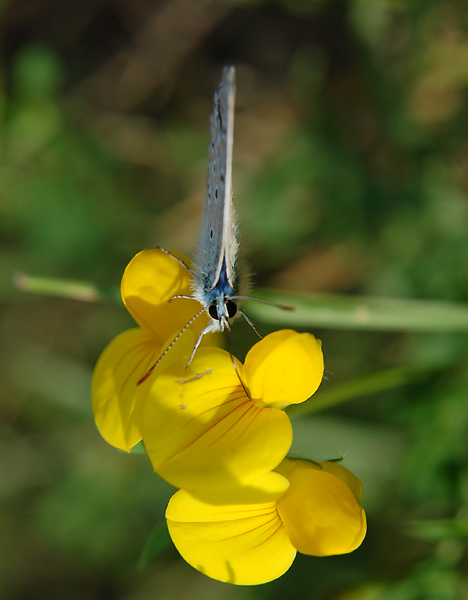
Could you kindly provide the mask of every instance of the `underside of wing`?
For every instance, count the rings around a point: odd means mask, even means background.
[[[223,77],[218,91],[214,97],[214,109],[211,118],[211,138],[209,152],[209,165],[204,219],[194,264],[195,270],[205,293],[213,289],[219,281],[221,271],[224,265],[228,281],[233,288],[235,284],[235,264],[237,253],[237,241],[235,216],[232,201],[232,161],[235,91],[235,67],[226,67],[223,71]]]

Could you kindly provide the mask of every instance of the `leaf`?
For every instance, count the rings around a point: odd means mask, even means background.
[[[439,542],[449,538],[452,539],[468,539],[468,521],[465,519],[441,519],[439,520],[422,520],[410,522],[407,527],[408,533],[414,537],[424,540],[434,542]]]
[[[140,556],[138,563],[138,567],[143,568],[155,560],[168,546],[172,542],[167,527],[166,522],[161,522],[155,527]]]
[[[319,392],[306,402],[299,405],[291,406],[288,410],[288,415],[292,418],[305,414],[317,412],[362,396],[384,391],[402,386],[418,381],[422,380],[432,372],[432,368],[411,368],[397,367],[395,368],[387,369],[349,381],[325,391]]]

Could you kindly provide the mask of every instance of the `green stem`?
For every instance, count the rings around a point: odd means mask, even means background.
[[[20,290],[30,293],[66,298],[88,302],[102,302],[106,301],[121,302],[120,295],[116,289],[98,286],[82,281],[30,276],[22,273],[18,273],[13,276],[13,281],[16,287]]]
[[[440,332],[457,331],[468,331],[468,306],[464,304],[438,301],[352,296],[333,294],[280,293],[269,290],[258,290],[258,297],[282,305],[292,305],[293,311],[283,311],[268,305],[250,302],[248,308],[249,315],[271,323],[279,323],[283,326],[315,328],[327,328],[384,331]]]

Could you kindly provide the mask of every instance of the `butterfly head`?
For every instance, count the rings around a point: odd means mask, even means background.
[[[237,313],[238,308],[236,302],[223,294],[220,294],[214,298],[208,308],[208,313],[213,320],[216,327],[222,330],[230,328],[230,322]]]

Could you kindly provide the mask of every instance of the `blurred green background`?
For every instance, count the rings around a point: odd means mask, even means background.
[[[234,162],[234,195],[244,243],[258,286],[280,289],[285,300],[294,291],[345,295],[352,306],[357,296],[467,302],[468,290],[468,5],[460,0],[256,0],[17,0],[1,3],[2,25],[0,207],[0,445],[0,599],[171,599],[444,600],[468,598],[467,555],[468,521],[468,347],[465,327],[434,330],[438,312],[421,328],[368,328],[315,325],[312,330],[323,342],[327,376],[315,399],[325,410],[294,419],[294,453],[318,460],[345,456],[345,464],[363,481],[370,530],[361,548],[349,556],[324,558],[298,557],[287,575],[265,586],[240,588],[209,580],[184,563],[169,543],[145,569],[138,568],[139,556],[154,527],[162,521],[171,489],[154,474],[145,455],[125,455],[109,448],[96,431],[90,409],[90,380],[97,357],[112,338],[133,323],[118,302],[86,302],[27,293],[14,287],[16,274],[77,279],[115,288],[129,259],[141,249],[157,245],[192,254],[204,199],[211,104],[223,64],[234,64],[238,70]],[[230,338],[239,358],[256,341],[254,333],[239,321]],[[262,333],[285,325],[286,313],[276,312],[276,323],[254,319]]]

